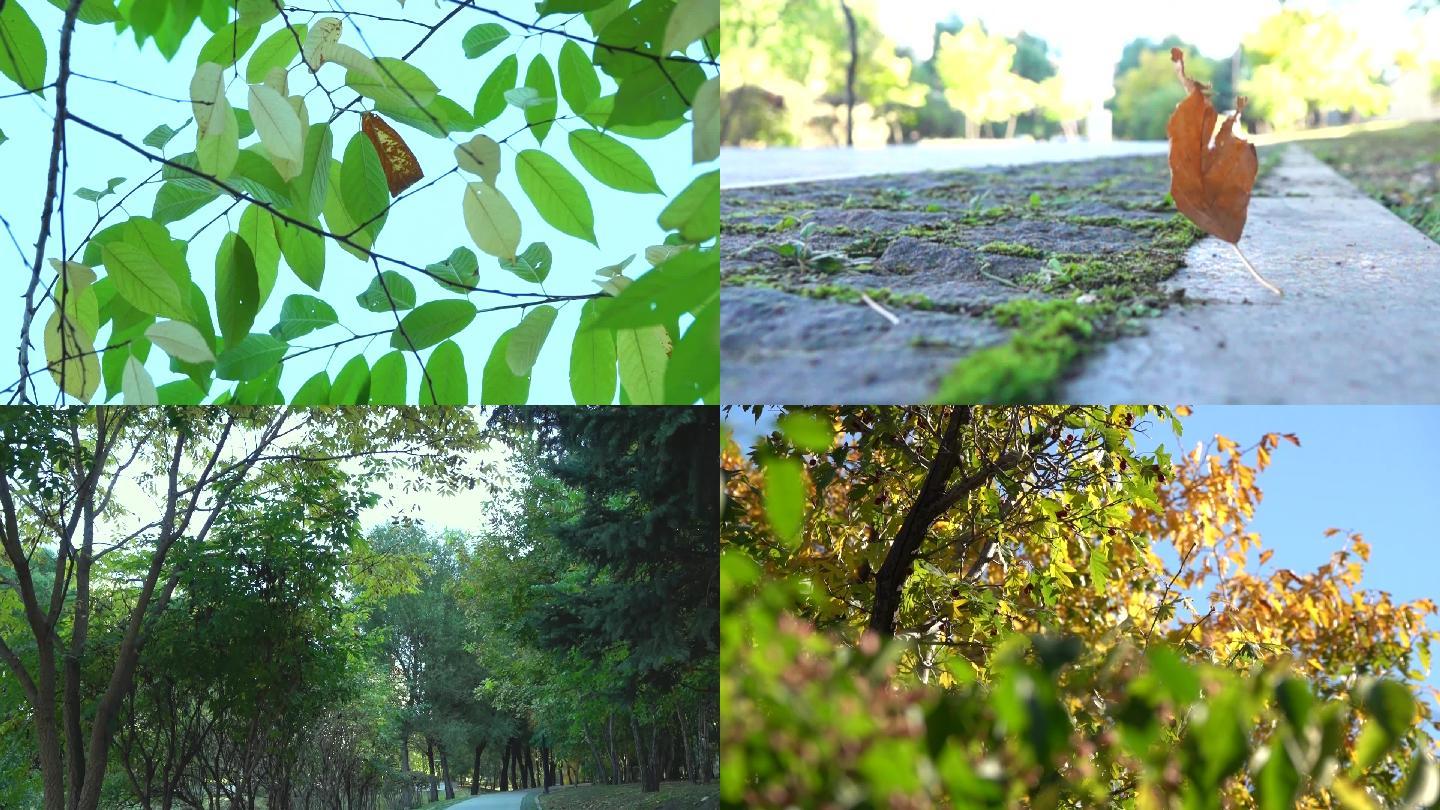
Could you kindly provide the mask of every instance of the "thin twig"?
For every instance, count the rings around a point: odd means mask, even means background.
[[[1283,292],[1265,279],[1259,274],[1250,262],[1240,250],[1237,243],[1231,242],[1232,247],[1254,279],[1269,290],[1278,296],[1283,296]]]
[[[892,326],[900,324],[899,318],[884,308],[865,293],[861,292],[860,297],[861,301],[888,321]]]

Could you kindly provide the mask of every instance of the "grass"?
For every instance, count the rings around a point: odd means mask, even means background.
[[[1310,140],[1303,142],[1303,146],[1374,198],[1433,240],[1440,242],[1440,122],[1431,121],[1382,130],[1355,132],[1340,138]]]
[[[539,797],[539,807],[543,810],[694,810],[718,807],[719,784],[697,785],[686,782],[665,782],[658,793],[642,793],[639,785],[590,785],[553,789],[551,795]],[[531,810],[531,805],[525,804],[521,810]]]

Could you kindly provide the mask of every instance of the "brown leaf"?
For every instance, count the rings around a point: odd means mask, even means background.
[[[423,172],[414,154],[396,131],[377,115],[370,113],[362,113],[362,131],[371,142],[379,155],[391,196],[396,196],[423,177]]]
[[[1171,193],[1177,208],[1198,226],[1213,235],[1231,243],[1239,242],[1246,221],[1248,204],[1258,169],[1258,161],[1254,145],[1234,135],[1234,127],[1246,103],[1245,97],[1237,98],[1237,111],[1226,117],[1212,143],[1217,114],[1206,95],[1207,85],[1189,78],[1185,73],[1183,53],[1177,47],[1170,51],[1179,77],[1189,94],[1177,107],[1166,128],[1170,143]]]

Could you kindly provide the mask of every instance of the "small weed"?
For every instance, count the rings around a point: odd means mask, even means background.
[[[763,243],[757,244],[748,249],[746,253],[753,251],[768,251],[794,263],[803,272],[835,273],[850,268],[852,263],[845,254],[837,251],[822,251],[814,249],[810,243],[817,227],[814,222],[808,222],[800,226],[797,238],[777,244]]]

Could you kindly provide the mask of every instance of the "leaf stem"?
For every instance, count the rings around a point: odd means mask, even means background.
[[[1283,296],[1283,292],[1277,287],[1270,283],[1259,274],[1250,262],[1240,250],[1237,243],[1231,242],[1232,247],[1247,269],[1257,282],[1278,296]]]

